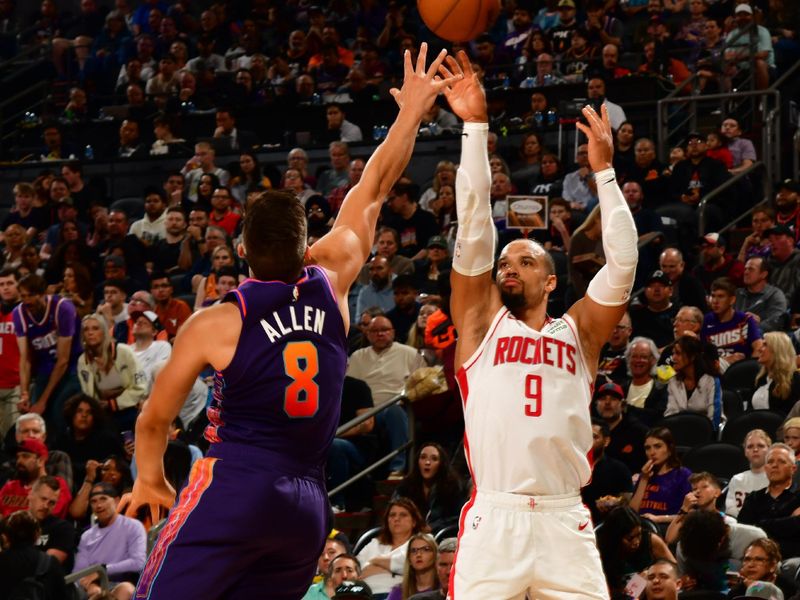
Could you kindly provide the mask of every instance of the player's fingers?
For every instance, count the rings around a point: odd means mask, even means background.
[[[427,52],[428,46],[426,42],[423,42],[420,47],[416,65],[416,74],[421,75],[425,75],[425,67],[427,56]]]
[[[426,74],[429,79],[432,79],[437,72],[439,71],[439,67],[442,65],[444,60],[447,55],[447,49],[442,49],[433,62],[430,66]]]
[[[582,132],[591,140],[593,139],[593,134],[590,128],[587,126],[577,121],[576,125],[578,129]]]
[[[468,56],[464,50],[460,50],[458,54],[458,60],[465,75],[465,77],[469,77],[473,74],[473,70]]]
[[[462,72],[461,66],[457,60],[452,55],[448,55],[445,60],[445,62],[450,71],[454,73]]]
[[[582,113],[585,117],[590,127],[595,127],[593,126],[599,125],[599,120],[596,112],[593,107],[587,105],[582,108]]]
[[[445,77],[446,78],[453,77],[454,73],[443,64],[439,66],[439,73]]]
[[[457,75],[453,76],[434,83],[436,89],[439,90],[448,86],[452,85],[457,82],[464,78],[461,74]]]
[[[404,55],[404,77],[406,78],[410,76],[414,72],[411,60],[411,54],[409,50],[405,50]]]
[[[601,116],[602,122],[607,130],[611,129],[607,107],[604,102],[601,106]]]

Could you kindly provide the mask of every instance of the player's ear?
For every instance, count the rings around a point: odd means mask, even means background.
[[[316,260],[314,258],[311,254],[309,245],[305,247],[303,262],[305,266],[306,265],[316,264]]]
[[[547,293],[552,293],[556,289],[557,285],[557,278],[555,274],[551,275],[548,275],[544,286]]]
[[[246,254],[245,249],[243,243],[239,243],[238,245],[237,243],[237,254],[239,258],[246,259]]]

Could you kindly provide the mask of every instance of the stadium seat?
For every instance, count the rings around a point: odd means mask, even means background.
[[[457,524],[453,524],[445,527],[439,530],[434,536],[435,541],[439,544],[445,539],[450,537],[454,537],[458,535],[458,530],[459,528]]]
[[[362,534],[356,542],[353,547],[353,554],[356,555],[373,539],[379,534],[382,528],[383,527],[378,526],[368,530]]]
[[[712,422],[706,417],[697,413],[687,412],[684,412],[666,417],[658,423],[658,427],[665,427],[670,430],[674,438],[676,445],[692,448],[710,443],[714,440],[715,434]]]
[[[720,479],[730,480],[732,476],[749,468],[749,463],[744,454],[742,447],[726,443],[713,443],[694,448],[683,457],[683,465],[695,472],[708,471]]]
[[[784,421],[784,417],[780,414],[769,410],[755,410],[743,414],[735,419],[728,421],[722,431],[721,437],[721,441],[731,444],[741,446],[747,433],[754,429],[763,429],[774,439],[776,431]]]
[[[755,389],[755,378],[761,367],[755,359],[745,359],[731,365],[723,374],[721,380],[722,389],[739,390],[747,389],[751,391]]]
[[[723,388],[722,393],[722,402],[724,414],[727,420],[735,419],[745,412],[745,407],[741,394],[736,390]]]

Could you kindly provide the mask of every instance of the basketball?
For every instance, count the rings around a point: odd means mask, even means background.
[[[428,28],[439,37],[452,42],[465,42],[473,39],[488,29],[500,11],[500,0],[418,0],[417,4],[420,15]]]

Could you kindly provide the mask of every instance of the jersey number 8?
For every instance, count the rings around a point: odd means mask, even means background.
[[[318,352],[316,346],[308,341],[288,343],[283,352],[285,374],[293,380],[285,389],[284,406],[284,412],[291,418],[307,418],[312,417],[317,413],[319,404],[319,387],[314,378],[319,372]]]

